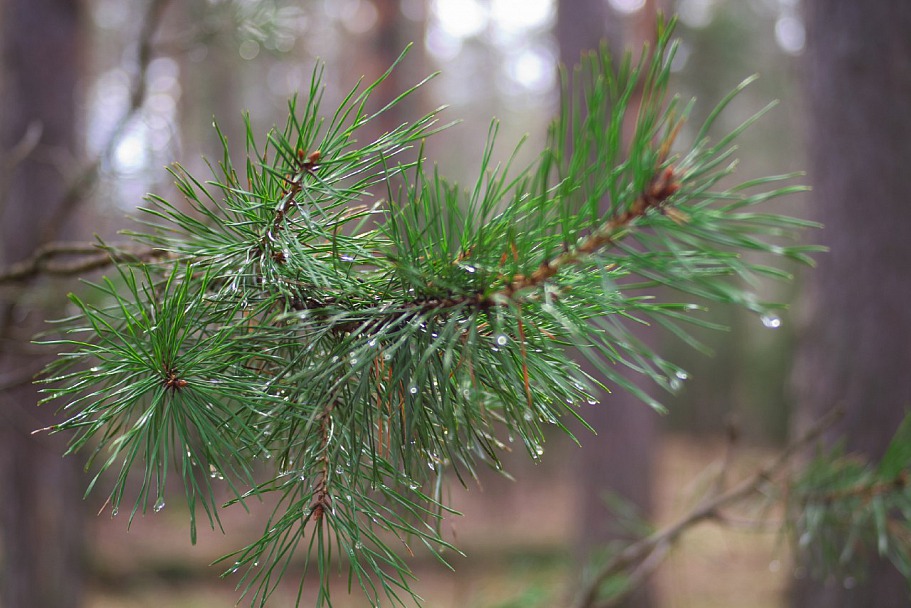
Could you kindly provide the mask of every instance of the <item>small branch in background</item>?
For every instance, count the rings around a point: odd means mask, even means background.
[[[110,246],[87,242],[52,242],[41,246],[29,257],[0,270],[0,284],[28,281],[42,275],[65,276],[76,275],[107,266],[113,263],[148,261],[166,255],[165,252],[148,247],[143,247],[130,243]]]
[[[145,101],[147,89],[147,71],[154,54],[152,40],[161,22],[162,17],[169,0],[149,0],[144,13],[136,46],[137,66],[130,85],[129,106],[118,121],[101,150],[94,159],[90,160],[77,175],[70,180],[56,208],[57,210],[42,229],[41,242],[46,243],[58,238],[63,226],[84,201],[87,193],[97,181],[103,164],[110,158],[128,126],[141,109]]]
[[[577,608],[606,608],[618,605],[630,595],[660,564],[681,535],[695,525],[710,520],[725,522],[721,509],[744,500],[759,492],[764,484],[768,483],[789,464],[794,456],[818,438],[842,416],[843,412],[839,409],[834,409],[821,418],[805,433],[788,444],[776,458],[730,489],[709,496],[676,522],[627,547],[612,558],[584,584],[573,606]],[[611,578],[628,571],[628,584],[622,592],[603,601],[599,601],[598,595],[603,584]]]
[[[34,119],[27,127],[21,139],[7,152],[5,161],[0,169],[0,216],[2,216],[6,208],[8,197],[10,179],[16,167],[31,155],[40,141],[44,128],[42,122]]]

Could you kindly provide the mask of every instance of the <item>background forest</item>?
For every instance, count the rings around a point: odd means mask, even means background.
[[[575,65],[581,53],[605,40],[617,54],[654,42],[657,11],[680,15],[671,89],[698,100],[681,138],[691,136],[719,100],[751,74],[760,74],[718,120],[719,133],[728,132],[775,98],[780,104],[740,138],[741,178],[808,170],[814,192],[772,202],[767,210],[817,220],[828,226],[805,237],[830,246],[817,271],[794,267],[795,282],[762,285],[762,298],[791,304],[773,316],[714,306],[711,319],[731,329],[696,333],[714,354],[703,356],[671,336],[643,332],[640,338],[686,369],[673,395],[662,395],[667,417],[618,391],[587,414],[600,435],[580,447],[555,434],[538,464],[519,453],[505,465],[514,481],[492,471],[466,489],[453,483],[448,500],[464,516],[447,518],[443,527],[468,557],[454,559],[455,573],[423,555],[414,559],[418,590],[429,606],[524,607],[563,605],[592,554],[641,536],[689,511],[717,479],[747,474],[832,407],[844,407],[845,419],[826,436],[830,442],[849,429],[847,448],[878,459],[911,401],[908,292],[909,209],[901,159],[911,158],[911,116],[897,101],[911,95],[911,10],[895,0],[864,8],[794,0],[149,0],[4,0],[0,5],[4,65],[0,80],[0,208],[3,255],[0,268],[0,483],[6,495],[0,507],[0,606],[40,608],[234,605],[238,595],[210,562],[258,534],[269,505],[225,512],[226,535],[201,528],[198,544],[190,546],[184,507],[176,500],[127,524],[104,508],[105,489],[81,498],[92,475],[83,471],[84,453],[62,458],[68,437],[30,433],[54,423],[52,408],[37,409],[32,378],[50,354],[29,342],[45,320],[70,313],[61,294],[78,289],[76,276],[92,276],[108,257],[92,247],[93,234],[115,243],[148,192],[176,199],[167,166],[176,161],[199,175],[222,156],[213,116],[237,159],[244,152],[244,111],[257,135],[284,121],[289,97],[305,93],[318,58],[326,63],[324,105],[332,108],[359,79],[376,80],[412,42],[406,58],[377,92],[381,104],[433,73],[441,72],[372,127],[379,133],[445,104],[444,119],[461,122],[427,141],[426,157],[447,167],[449,177],[466,183],[476,171],[492,116],[499,120],[502,159],[523,136],[530,155],[541,146],[558,105],[560,64]],[[848,573],[816,584],[774,524],[783,514],[774,510],[760,526],[749,508],[689,533],[624,606],[812,606],[907,605],[906,585],[887,563],[867,578]],[[291,605],[298,582],[289,579],[273,605]],[[359,594],[336,593],[334,606],[364,606]]]

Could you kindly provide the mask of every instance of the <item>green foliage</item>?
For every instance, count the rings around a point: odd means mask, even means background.
[[[363,144],[362,128],[412,91],[374,112],[370,96],[383,79],[349,94],[330,117],[320,113],[322,71],[316,70],[307,95],[290,103],[288,123],[258,144],[247,127],[247,160],[239,167],[225,154],[206,184],[176,165],[173,173],[184,200],[178,203],[151,196],[140,240],[163,254],[155,263],[119,263],[116,277],[87,285],[98,305],[72,297],[80,313],[63,325],[61,339],[47,341],[69,350],[47,369],[48,399],[59,400],[65,419],[52,430],[75,432],[71,450],[90,447],[99,472],[117,471],[109,501],[115,512],[122,506],[128,472],[138,470],[143,479],[132,513],[160,504],[170,462],[183,479],[194,531],[197,506],[216,524],[219,510],[210,480],[224,477],[239,502],[272,494],[277,504],[261,538],[228,557],[229,573],[242,569],[238,586],[254,605],[263,605],[301,552],[321,578],[319,605],[330,604],[330,580],[335,559],[372,603],[401,603],[412,595],[405,555],[419,544],[441,559],[447,544],[439,534],[443,474],[449,470],[466,482],[481,464],[500,468],[499,454],[517,440],[533,459],[542,456],[545,426],[563,426],[601,385],[629,389],[657,409],[661,404],[621,375],[623,366],[649,377],[666,390],[676,390],[686,373],[634,339],[629,324],[658,323],[686,340],[686,324],[708,325],[688,295],[768,313],[773,305],[759,302],[750,290],[759,276],[786,277],[785,272],[754,262],[757,253],[808,262],[809,247],[794,244],[792,231],[807,223],[754,211],[756,205],[801,188],[779,185],[786,175],[725,187],[734,168],[732,141],[755,117],[717,143],[706,138],[706,124],[688,147],[675,140],[690,107],[666,94],[673,48],[670,28],[662,25],[657,48],[636,64],[628,56],[615,66],[605,49],[587,59],[575,74],[539,159],[525,169],[492,163],[496,123],[482,152],[478,180],[466,190],[448,182],[423,159],[420,143],[439,130],[436,111]],[[597,365],[600,377],[589,377],[565,353],[572,346]],[[680,294],[680,301],[658,301],[652,288],[664,285]],[[628,117],[636,117],[633,135],[622,137]],[[385,201],[371,203],[376,190],[385,189]],[[713,121],[733,95],[708,118]]]
[[[908,474],[911,469],[911,415],[906,417],[879,463],[870,463],[845,452],[841,447],[821,453],[806,467],[791,488],[788,497],[790,531],[799,550],[811,557],[806,562],[817,568],[811,575],[821,577],[833,574],[849,579],[865,577],[864,566],[876,555],[890,561],[907,580],[911,582],[911,481]]]

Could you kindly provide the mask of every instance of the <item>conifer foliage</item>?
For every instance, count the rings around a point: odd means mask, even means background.
[[[287,123],[258,143],[247,126],[246,159],[238,166],[225,154],[206,183],[176,165],[172,171],[183,201],[149,197],[144,229],[131,235],[156,253],[145,260],[117,257],[115,272],[70,297],[78,312],[45,341],[65,350],[46,371],[46,398],[59,404],[64,420],[51,429],[73,433],[72,450],[90,449],[99,483],[114,479],[109,499],[112,512],[161,510],[169,474],[183,481],[193,538],[198,514],[219,526],[218,484],[227,484],[237,504],[272,494],[276,505],[260,539],[222,559],[253,605],[264,605],[283,575],[320,577],[320,605],[328,605],[335,562],[373,604],[403,602],[412,596],[407,556],[420,545],[441,558],[449,546],[439,534],[444,477],[468,483],[479,465],[498,467],[501,452],[519,444],[535,459],[542,457],[545,426],[561,427],[592,399],[594,386],[631,390],[656,409],[662,406],[619,373],[624,367],[646,375],[666,390],[676,391],[686,372],[639,343],[628,330],[633,323],[659,324],[692,344],[687,325],[711,325],[700,317],[704,302],[735,303],[771,318],[773,306],[758,301],[751,290],[759,276],[788,277],[782,270],[755,262],[762,254],[808,262],[809,247],[794,244],[793,231],[806,223],[754,210],[759,203],[799,190],[772,176],[728,187],[735,165],[732,142],[758,115],[716,142],[707,136],[709,126],[735,94],[724,99],[688,144],[681,141],[690,105],[667,93],[672,56],[671,25],[662,24],[656,48],[641,59],[614,62],[605,49],[586,58],[567,86],[546,147],[529,167],[492,163],[496,123],[481,153],[478,181],[466,189],[449,182],[423,158],[422,142],[440,130],[437,111],[365,143],[359,138],[364,126],[414,90],[376,111],[370,97],[379,82],[351,92],[333,113],[321,114],[322,70],[315,71],[309,91],[290,103]],[[600,376],[588,376],[566,355],[570,346],[595,363]],[[654,286],[670,286],[674,301],[655,300]],[[127,479],[141,478],[139,495],[129,495]],[[628,115],[635,115],[634,133],[622,136]]]

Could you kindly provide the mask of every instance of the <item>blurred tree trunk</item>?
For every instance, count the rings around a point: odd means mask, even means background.
[[[583,430],[580,435],[581,447],[578,466],[574,467],[579,476],[580,504],[579,528],[576,532],[576,559],[584,560],[614,540],[630,540],[629,531],[610,509],[605,499],[607,495],[612,494],[633,505],[641,516],[647,518],[652,510],[651,486],[656,428],[656,413],[642,402],[621,390],[599,396],[599,404],[584,412],[584,417],[598,433],[596,437]],[[611,52],[619,56],[626,49],[641,49],[644,30],[654,35],[654,3],[650,2],[635,22],[636,26],[627,30],[614,19],[610,19],[604,0],[561,0],[558,4],[557,33],[561,62],[570,68],[578,63],[582,52],[596,49],[606,36],[611,45]],[[650,588],[646,584],[622,604],[625,608],[645,608],[655,605]],[[649,20],[652,29],[642,30],[638,25]],[[594,369],[586,369],[589,373],[598,376]],[[638,335],[647,342],[648,336]],[[638,383],[641,378],[630,378]]]
[[[36,289],[24,294],[6,288],[0,295],[0,377],[4,386],[0,398],[0,473],[3,568],[0,583],[0,603],[7,608],[74,608],[81,605],[83,594],[83,543],[82,474],[75,459],[64,459],[65,439],[29,432],[52,424],[52,410],[36,408],[37,392],[29,380],[43,362],[32,353],[30,340],[51,310],[60,311],[64,303],[58,291],[50,308],[45,308]],[[63,174],[75,151],[76,89],[81,67],[79,34],[81,2],[74,0],[9,0],[2,5],[0,42],[3,61],[0,133],[3,178],[0,199],[1,263],[11,263],[30,255],[39,244],[39,235],[65,190]],[[29,151],[25,134],[31,128],[33,134],[41,133],[36,145]]]
[[[358,56],[355,62],[368,83],[380,77],[398,58],[409,43],[415,43],[410,49],[406,58],[372,94],[371,106],[374,112],[395,99],[399,95],[419,82],[429,74],[424,56],[423,35],[423,22],[416,22],[406,19],[401,12],[399,0],[372,0],[377,13],[376,24],[362,35],[357,50]],[[414,93],[367,126],[371,136],[376,137],[393,130],[406,121],[415,121],[427,110],[423,101],[423,90]]]
[[[832,250],[819,258],[819,268],[809,274],[809,320],[799,348],[795,376],[800,426],[837,405],[847,414],[828,440],[843,436],[850,451],[878,460],[911,403],[911,305],[911,204],[908,199],[908,163],[911,159],[911,33],[911,3],[901,0],[861,3],[850,0],[810,0],[805,4],[810,46],[807,58],[809,148],[815,215],[826,227],[813,236]],[[872,563],[870,577],[846,589],[842,580],[818,583],[805,579],[795,581],[790,605],[803,608],[894,607],[909,605],[909,587],[887,562]]]

